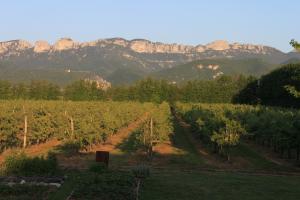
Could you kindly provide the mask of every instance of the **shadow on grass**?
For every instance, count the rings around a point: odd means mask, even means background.
[[[138,138],[140,137],[142,133],[141,134],[140,130],[137,130],[133,132],[129,135],[130,136],[121,142],[123,143],[118,144],[117,147],[119,149],[123,152],[127,153],[131,153],[136,151],[140,149],[143,149],[143,145]]]

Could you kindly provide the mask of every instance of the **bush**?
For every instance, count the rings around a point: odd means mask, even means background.
[[[81,147],[80,143],[77,141],[72,140],[65,142],[63,145],[59,146],[58,150],[67,155],[71,155],[76,154],[80,151]]]
[[[142,179],[146,178],[150,176],[150,170],[149,166],[145,165],[139,165],[137,166],[136,166],[131,170],[135,178],[139,178]]]
[[[23,152],[17,152],[5,158],[4,165],[4,173],[7,175],[31,176],[34,175],[53,175],[58,173],[57,161],[56,160],[55,156],[52,154],[48,154],[47,158],[41,157],[32,157],[34,158],[29,157]]]
[[[133,189],[134,187],[134,179],[132,175],[127,172],[113,171],[107,171],[107,172],[100,174],[99,173],[85,172],[77,176],[76,184],[77,183],[76,187],[74,188],[74,192],[71,198],[75,200],[78,199],[86,199],[117,200],[130,200],[134,199]]]
[[[18,184],[20,185],[14,185],[14,187],[13,187],[6,185],[0,185],[0,195],[1,193],[0,199],[3,200],[15,200],[19,199],[24,200],[36,200],[45,199],[45,196],[47,196],[49,192],[52,192],[56,189],[54,188],[49,188],[48,186],[44,186],[26,185],[27,184],[22,185]]]
[[[103,163],[96,162],[96,163],[91,164],[89,167],[89,171],[92,172],[100,174],[103,173],[107,172],[108,170],[107,166]]]
[[[261,97],[262,104],[275,106],[294,107],[300,107],[300,101],[286,88],[288,87],[290,88],[295,87],[295,91],[300,89],[300,64],[288,64],[262,77],[260,82],[259,93],[260,99]]]
[[[271,106],[289,107],[300,108],[300,99],[299,101],[300,93],[300,63],[296,64],[289,64],[285,65],[280,68],[273,71],[263,76],[258,80],[253,80],[236,95],[233,100],[234,103],[253,104],[259,104]]]

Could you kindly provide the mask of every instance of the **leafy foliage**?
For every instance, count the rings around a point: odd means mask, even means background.
[[[73,83],[67,86],[66,85],[64,96],[65,99],[70,100],[80,101],[89,100],[99,100],[103,99],[104,91],[100,89],[98,89],[96,83],[94,82],[89,82],[82,80],[74,82]]]
[[[81,148],[87,148],[94,144],[100,143],[104,141],[111,135],[115,133],[118,129],[127,125],[147,111],[152,109],[154,105],[150,103],[116,102],[76,102],[54,101],[2,101],[0,104],[1,113],[0,114],[0,145],[2,151],[8,148],[21,146],[24,133],[24,119],[27,115],[28,123],[27,144],[29,145],[42,143],[54,138],[73,142]]]
[[[161,143],[170,139],[170,137],[173,132],[173,126],[172,117],[169,105],[168,103],[164,102],[164,103],[157,105],[152,109],[149,111],[149,115],[148,117],[141,126],[139,131],[135,135],[135,146],[144,148],[147,152],[149,156],[152,156],[152,147],[159,143]]]
[[[17,152],[7,157],[6,158],[4,162],[4,173],[7,175],[31,176],[34,175],[54,175],[58,173],[58,169],[56,160],[54,155],[49,154],[47,158],[41,157],[35,157],[33,158],[26,156],[26,154],[22,152]]]
[[[300,63],[296,64],[289,64],[285,65],[278,69],[273,71],[267,75],[263,76],[258,80],[254,80],[247,85],[234,97],[234,102],[242,103],[255,104],[259,103],[265,105],[275,106],[290,107],[300,107],[300,103],[299,98],[300,94]]]
[[[296,110],[264,107],[257,107],[242,105],[220,104],[187,104],[177,103],[176,107],[179,112],[192,126],[202,140],[208,144],[221,154],[225,152],[229,156],[230,148],[237,145],[242,137],[246,137],[255,141],[260,144],[272,147],[274,151],[290,159],[293,158],[299,160],[300,158],[300,112]]]
[[[49,193],[54,191],[53,187],[51,188],[48,187],[50,186],[46,186],[28,185],[27,184],[21,185],[16,185],[13,187],[6,185],[0,184],[0,192],[1,196],[0,199],[11,200],[16,200],[20,199],[25,200],[39,200],[45,198]]]
[[[300,107],[300,100],[295,97],[294,93],[286,89],[287,87],[295,91],[300,91],[300,64],[289,64],[279,69],[274,71],[267,75],[262,77],[260,81],[259,90],[259,94],[262,104],[269,105],[281,106],[292,107]]]
[[[296,41],[293,39],[290,41],[290,43],[295,49],[299,51],[300,49],[300,44]]]
[[[133,193],[134,187],[134,177],[130,174],[126,172],[111,171],[107,171],[103,173],[99,173],[87,172],[83,173],[77,176],[76,184],[77,183],[72,196],[72,199],[89,199],[94,200],[98,199],[109,200],[117,200],[121,199],[126,200],[131,200],[135,198]]]
[[[61,95],[60,89],[57,85],[50,83],[46,81],[31,81],[31,83],[27,84],[22,83],[14,84],[9,83],[11,82],[5,81],[0,81],[0,99],[32,99],[37,100],[41,99],[50,100],[58,100]]]
[[[49,100],[66,99],[64,100],[83,101],[108,100],[121,101],[133,101],[148,102],[161,103],[165,101],[170,102],[180,101],[191,102],[203,102],[210,103],[231,102],[233,97],[241,91],[254,78],[239,75],[231,77],[225,76],[218,77],[214,80],[197,80],[189,81],[183,84],[178,85],[164,80],[159,80],[148,78],[139,81],[129,86],[114,86],[106,91],[104,91],[98,88],[95,82],[90,82],[82,80],[74,82],[62,88],[44,81],[32,81],[31,84],[25,84],[21,83],[17,84],[12,84],[6,81],[0,81],[0,99],[18,99]]]

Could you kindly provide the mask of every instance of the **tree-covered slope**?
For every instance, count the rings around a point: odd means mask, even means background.
[[[266,62],[261,59],[225,59],[207,59],[190,62],[182,65],[179,65],[169,69],[165,69],[158,72],[152,74],[152,76],[157,78],[166,79],[170,81],[180,82],[188,80],[201,79],[214,79],[222,75],[236,75],[240,74],[247,75],[259,76],[267,73],[279,65],[271,64]]]

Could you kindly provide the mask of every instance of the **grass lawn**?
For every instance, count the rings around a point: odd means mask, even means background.
[[[300,200],[300,177],[274,176],[260,176],[232,173],[205,173],[195,172],[191,173],[185,172],[165,172],[167,173],[157,172],[158,173],[153,173],[151,177],[145,181],[141,196],[141,200],[219,200],[295,200]]]

